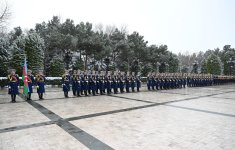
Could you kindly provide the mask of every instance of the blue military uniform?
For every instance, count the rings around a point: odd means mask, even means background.
[[[133,75],[130,79],[131,86],[132,92],[135,92],[136,83],[134,78]]]
[[[33,88],[34,80],[34,76],[32,75],[28,75],[28,81],[27,79],[28,83],[28,90],[29,88],[27,100],[31,100],[31,93],[33,93]]]
[[[139,92],[141,87],[141,81],[139,76],[138,75],[135,79],[136,82],[137,92]]]
[[[111,94],[111,81],[110,76],[105,78],[105,83],[107,91],[107,94]]]
[[[36,76],[37,88],[37,92],[39,96],[39,99],[43,99],[43,93],[45,93],[45,76],[41,74],[39,74]]]
[[[95,95],[96,91],[96,87],[95,76],[93,76],[89,78],[89,87],[92,92],[92,95],[95,96],[96,94]]]
[[[71,79],[72,87],[73,94],[75,97],[77,90],[77,75],[74,73]]]
[[[118,93],[118,84],[116,76],[112,78],[112,87],[115,95],[116,94]]]
[[[98,80],[99,84],[100,95],[101,94],[102,96],[105,92],[105,85],[104,81],[103,76],[100,76]]]
[[[81,89],[81,81],[79,75],[77,75],[76,78],[77,78],[76,81],[76,88],[77,96],[82,96],[80,95]]]
[[[149,91],[150,89],[150,88],[152,85],[152,81],[150,75],[148,75],[147,80],[147,87]]]
[[[65,97],[68,98],[68,93],[70,90],[70,75],[68,74],[64,74],[62,77],[62,82],[64,94]]]
[[[16,102],[16,95],[19,94],[18,87],[19,83],[19,79],[18,75],[12,74],[8,76],[9,84],[9,89],[8,93],[11,95],[11,99],[13,103]]]
[[[120,91],[122,93],[124,93],[124,82],[125,84],[123,77],[123,75],[118,78]]]
[[[125,84],[126,92],[129,93],[130,84],[129,77],[127,75],[125,78]]]

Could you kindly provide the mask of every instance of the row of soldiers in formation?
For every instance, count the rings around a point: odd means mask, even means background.
[[[74,96],[89,95],[94,95],[94,96],[98,94],[101,95],[114,93],[114,94],[127,92],[127,93],[132,92],[139,91],[141,87],[141,82],[139,74],[135,76],[134,73],[132,74],[121,72],[116,71],[112,73],[109,71],[106,73],[102,71],[98,72],[94,71],[90,72],[86,71],[75,70],[71,76],[70,75],[68,71],[66,71],[64,75],[62,77],[63,89],[65,97],[68,97],[68,93],[70,90],[70,84],[72,84],[72,88],[73,94]]]
[[[67,99],[71,84],[74,97],[75,96],[79,96],[83,95],[87,96],[92,94],[93,95],[101,94],[100,95],[115,93],[114,94],[127,92],[127,93],[131,91],[135,93],[135,90],[139,93],[141,85],[140,76],[134,76],[134,74],[130,75],[129,73],[125,74],[124,72],[117,72],[111,73],[109,70],[107,74],[102,71],[98,74],[98,72],[92,72],[84,71],[84,72],[79,70],[74,72],[71,76],[67,70],[66,70],[62,78],[62,86],[64,93],[64,95]],[[37,84],[37,91],[39,99],[43,99],[43,93],[45,93],[45,77],[42,70],[39,71],[35,78],[34,77],[31,70],[28,70],[27,76],[25,78],[26,82],[28,82],[28,91],[27,100],[31,100],[31,93],[33,93],[33,85]],[[15,74],[15,69],[11,69],[9,76],[8,74],[9,86],[9,93],[11,96],[12,102],[15,102],[16,96],[18,94],[19,78],[17,74]]]
[[[90,72],[77,70],[76,72],[75,70],[71,76],[67,70],[62,77],[62,87],[64,92],[64,96],[68,98],[68,93],[70,90],[70,85],[72,85],[73,96],[90,95],[101,95],[114,93],[114,94],[127,92],[127,93],[131,91],[134,92],[136,91],[139,92],[141,87],[141,81],[140,74],[136,75],[122,72],[117,72],[111,73],[110,71],[106,73],[102,71],[98,73],[94,71]],[[190,87],[206,86],[217,85],[227,83],[235,82],[235,77],[229,76],[214,76],[206,74],[188,74],[176,73],[170,74],[160,73],[150,73],[147,77],[147,86],[148,90],[153,90],[181,88]],[[39,99],[43,99],[43,93],[45,93],[45,77],[42,70],[38,71],[38,72],[35,78],[34,77],[31,70],[28,70],[27,78],[25,76],[25,80],[28,84],[28,91],[27,100],[31,100],[31,93],[33,93],[33,85],[37,85],[37,91]],[[9,76],[8,74],[9,86],[9,93],[11,96],[12,102],[16,102],[16,95],[19,94],[18,89],[19,82],[19,78],[14,69],[11,69]]]
[[[200,87],[205,86],[218,85],[226,83],[235,82],[235,78],[231,76],[213,76],[210,74],[205,74],[179,73],[149,73],[147,77],[147,86],[148,90],[159,90],[166,89],[185,88],[186,86],[189,87]]]

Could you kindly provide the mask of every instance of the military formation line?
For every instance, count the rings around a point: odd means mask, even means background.
[[[135,92],[139,92],[141,87],[141,77],[139,72],[136,76],[133,72],[131,75],[128,71],[127,73],[117,71],[113,72],[109,71],[107,73],[103,71],[91,71],[93,72],[85,71],[75,70],[71,76],[67,70],[62,77],[61,83],[65,98],[69,97],[68,95],[69,91],[72,91],[74,96],[78,96],[99,95],[123,93]],[[156,73],[152,72],[154,73],[149,73],[146,79],[147,85],[147,90],[164,90],[180,88],[191,87],[197,87],[217,85],[229,83],[235,83],[235,76],[214,76],[209,74],[171,73]],[[31,100],[31,93],[33,93],[33,85],[37,86],[37,91],[39,99],[42,100],[45,92],[45,85],[46,79],[44,75],[42,70],[38,71],[36,77],[33,76],[31,71],[29,69],[28,72],[27,77],[23,78],[28,82],[28,89],[27,100]],[[13,103],[16,102],[16,95],[19,94],[18,88],[19,84],[19,78],[14,69],[12,69],[10,75],[8,75],[9,85],[8,92],[11,96],[11,100]]]

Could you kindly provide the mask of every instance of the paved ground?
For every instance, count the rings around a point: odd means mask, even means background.
[[[17,97],[17,103],[10,103],[6,90],[0,90],[0,150],[62,150],[101,149],[138,150],[158,150],[162,149],[197,150],[220,150],[230,150],[235,149],[235,84],[231,85],[217,86],[198,88],[190,88],[149,92],[145,91],[138,93],[119,94],[108,96],[72,97],[71,93],[69,99],[64,99],[61,89],[54,88],[48,89],[44,100],[39,100],[36,94],[31,95],[34,100],[29,102],[24,101],[21,97]]]

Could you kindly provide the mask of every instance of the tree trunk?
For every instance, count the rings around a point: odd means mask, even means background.
[[[85,70],[87,70],[87,55],[86,53],[85,60]]]

